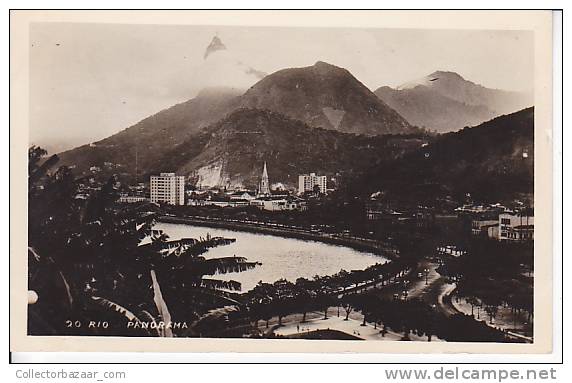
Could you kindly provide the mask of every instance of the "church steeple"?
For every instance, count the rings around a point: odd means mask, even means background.
[[[259,194],[263,195],[267,195],[270,194],[269,183],[269,179],[268,175],[266,162],[264,162],[264,166],[259,189]]]
[[[268,180],[267,166],[265,161],[264,164],[264,165],[262,178]]]

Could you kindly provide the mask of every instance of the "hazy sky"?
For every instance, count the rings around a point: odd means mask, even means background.
[[[313,65],[318,59],[345,68],[372,90],[384,85],[395,86],[424,76],[436,70],[455,71],[467,79],[488,87],[512,90],[531,90],[533,82],[533,36],[531,32],[517,31],[414,30],[396,29],[332,29],[201,26],[126,25],[74,23],[35,23],[30,29],[30,142],[44,146],[53,152],[99,140],[128,127],[146,117],[172,105],[193,98],[199,90],[208,86],[229,86],[246,88],[257,80],[243,73],[243,69],[249,67],[269,73],[285,68]],[[228,49],[203,60],[203,53],[216,33]]]

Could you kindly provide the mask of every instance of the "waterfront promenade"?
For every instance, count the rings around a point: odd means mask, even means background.
[[[282,326],[275,328],[273,332],[277,335],[289,337],[296,337],[313,331],[322,330],[333,330],[342,332],[363,340],[394,341],[401,341],[405,335],[388,329],[384,336],[381,331],[382,327],[379,325],[375,326],[367,321],[364,327],[361,313],[357,313],[353,315],[346,321],[343,315],[339,317],[335,315],[323,320],[323,314],[320,313],[320,317],[310,319],[303,323],[300,323],[294,320],[288,321]],[[429,338],[425,335],[420,336],[410,331],[409,338],[412,341],[420,341],[427,342]],[[433,335],[431,341],[442,341]]]

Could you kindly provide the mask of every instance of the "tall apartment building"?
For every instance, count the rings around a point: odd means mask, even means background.
[[[176,176],[175,173],[162,173],[158,176],[151,176],[150,181],[150,192],[151,202],[160,203],[165,203],[173,205],[184,205],[184,176]]]
[[[299,194],[303,194],[305,192],[309,191],[313,191],[315,186],[318,185],[321,193],[326,193],[326,176],[319,176],[314,173],[309,174],[299,175],[299,185],[298,190]]]

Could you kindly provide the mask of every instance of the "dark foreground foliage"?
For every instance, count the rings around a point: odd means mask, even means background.
[[[227,291],[240,289],[240,283],[215,279],[209,276],[231,272],[240,272],[257,266],[241,257],[207,259],[203,256],[210,248],[231,243],[231,239],[211,237],[197,239],[188,238],[172,241],[163,233],[153,228],[157,214],[157,206],[145,204],[122,206],[115,203],[118,197],[113,176],[98,190],[93,191],[87,201],[75,198],[81,181],[74,178],[69,168],[61,167],[52,173],[47,172],[57,163],[56,155],[44,160],[45,151],[33,146],[29,152],[29,212],[28,283],[29,297],[28,314],[28,333],[32,335],[89,335],[158,336],[193,335],[193,324],[212,309],[229,303],[238,304]]]

